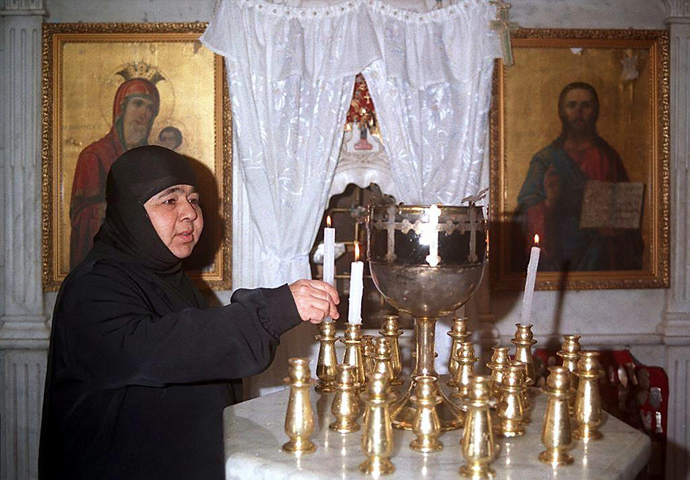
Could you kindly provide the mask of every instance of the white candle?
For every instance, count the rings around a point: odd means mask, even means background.
[[[327,218],[327,227],[324,228],[324,245],[323,268],[323,281],[335,287],[334,280],[334,269],[335,247],[335,228],[331,228],[331,219],[329,215]]]
[[[530,258],[527,271],[527,275],[521,313],[521,324],[526,325],[530,323],[531,309],[534,290],[540,254],[540,249],[538,246],[539,240],[539,236],[535,235],[534,240],[535,244],[531,249]]]
[[[331,217],[327,216],[327,227],[324,228],[324,245],[323,268],[323,281],[335,287],[334,276],[335,243],[335,228],[331,228]],[[333,321],[329,315],[325,320],[327,322]]]
[[[363,262],[359,261],[359,246],[357,242],[355,242],[355,261],[351,263],[351,267],[349,301],[349,306],[348,323],[353,324],[361,324],[361,309],[363,290]]]

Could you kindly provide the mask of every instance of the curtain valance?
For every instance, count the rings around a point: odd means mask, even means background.
[[[332,80],[359,73],[376,60],[384,60],[387,78],[398,78],[416,88],[423,88],[439,83],[460,82],[479,71],[483,64],[481,59],[497,57],[500,53],[498,37],[488,26],[495,16],[495,7],[486,0],[467,0],[442,9],[419,13],[395,8],[379,0],[352,0],[331,6],[315,7],[290,7],[261,0],[224,0],[202,38],[205,45],[225,57],[240,68],[249,68],[256,74],[265,75],[269,81],[283,80],[293,75],[302,76],[304,81]]]

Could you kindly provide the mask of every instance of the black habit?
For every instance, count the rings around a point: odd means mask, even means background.
[[[160,191],[177,184],[195,185],[194,173],[185,158],[161,147],[142,147],[128,151],[114,163],[108,178],[106,218],[87,258],[68,275],[59,292],[53,318],[43,412],[39,459],[40,479],[224,479],[222,408],[241,400],[241,378],[261,372],[271,363],[280,335],[301,322],[288,285],[273,289],[236,290],[229,305],[212,309],[182,271],[180,262],[159,238],[145,211],[144,203]]]

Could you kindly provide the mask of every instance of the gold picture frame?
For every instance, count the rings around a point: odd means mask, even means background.
[[[184,262],[189,276],[202,287],[223,290],[231,289],[231,264],[232,222],[231,199],[232,171],[231,116],[222,58],[203,47],[198,38],[207,26],[204,22],[190,23],[102,23],[44,24],[43,33],[42,98],[42,132],[43,282],[45,290],[57,290],[71,268],[88,250],[104,213],[105,178],[112,162],[133,142],[165,145],[187,156],[195,168],[202,197],[205,224],[204,233],[192,256]],[[126,120],[126,106],[135,97],[145,98],[152,106],[147,120]]]
[[[519,29],[511,34],[515,64],[507,68],[497,60],[491,116],[491,283],[494,290],[520,290],[524,287],[526,267],[534,233],[543,232],[541,255],[536,285],[538,290],[579,289],[661,288],[669,286],[669,43],[667,31],[633,30]]]

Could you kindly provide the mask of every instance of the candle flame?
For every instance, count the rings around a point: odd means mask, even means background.
[[[535,234],[534,239],[534,244],[538,246],[539,244],[539,242],[540,238],[538,234]]]
[[[359,243],[355,241],[354,243],[355,249],[355,261],[359,261],[360,251],[359,247]]]
[[[328,215],[326,221],[327,227],[330,228],[331,226],[331,217],[332,216]]]

